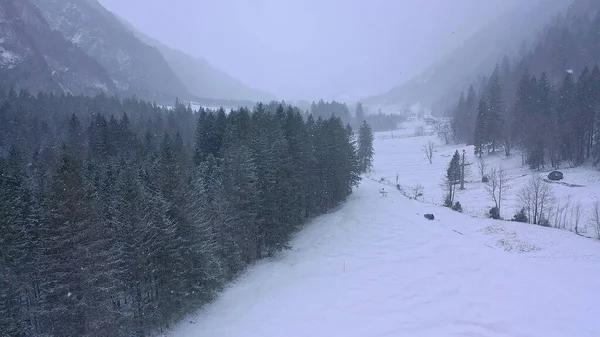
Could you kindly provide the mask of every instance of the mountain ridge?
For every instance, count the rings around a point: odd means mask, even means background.
[[[543,26],[556,14],[565,9],[573,1],[537,0],[516,7],[502,14],[496,19],[478,31],[448,54],[427,68],[420,74],[384,93],[364,98],[363,103],[370,105],[399,105],[410,106],[417,103],[427,106],[431,106],[448,97],[454,97],[469,84],[475,80],[479,75],[486,73],[507,53],[518,53],[522,46],[522,42],[532,39]],[[518,35],[518,42],[514,40],[514,35]]]
[[[124,24],[124,26],[135,36],[143,42],[158,49],[176,74],[192,93],[194,95],[200,98],[242,100],[267,101],[276,100],[275,96],[269,93],[249,87],[244,83],[225,72],[213,66],[205,59],[193,56],[183,51],[173,48],[141,31],[125,19],[114,13],[112,14]]]
[[[116,93],[116,89],[105,69],[82,50],[58,33],[52,30],[40,11],[30,0],[8,0],[0,3],[0,26],[3,30],[0,34],[0,85],[4,88],[25,89],[33,93],[42,92],[49,92],[94,95],[102,92],[110,94]]]
[[[172,101],[175,97],[191,100],[192,96],[167,63],[158,49],[145,44],[127,30],[124,26],[114,15],[95,0],[31,0],[34,4],[38,6],[51,27],[83,50],[105,68],[111,77],[120,94],[127,96],[135,95],[148,99]]]

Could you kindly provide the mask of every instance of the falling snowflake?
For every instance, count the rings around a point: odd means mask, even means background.
[[[573,74],[573,70],[571,69],[567,69],[566,72],[570,74]]]

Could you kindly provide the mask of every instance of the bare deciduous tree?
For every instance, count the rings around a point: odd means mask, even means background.
[[[429,141],[426,145],[423,145],[423,150],[430,164],[432,164],[432,160],[433,154],[435,147],[435,145],[433,141]]]
[[[570,209],[571,201],[571,194],[565,198],[561,198],[561,199],[556,201],[554,208],[553,206],[554,221],[553,226],[559,229],[566,229],[567,225],[568,217],[568,210]]]
[[[412,199],[417,200],[417,198],[423,196],[424,188],[421,184],[417,184],[411,187],[411,189]]]
[[[500,214],[502,202],[504,194],[510,187],[509,183],[510,179],[506,171],[502,166],[492,168],[490,172],[489,179],[486,183],[485,188],[491,200],[494,202],[495,206],[498,210],[498,214]]]
[[[487,167],[487,163],[486,162],[485,157],[480,157],[478,163],[477,162],[479,172],[481,177],[482,183],[483,181]]]
[[[590,215],[589,221],[595,230],[596,232],[597,238],[600,239],[600,201],[595,201],[591,210]]]
[[[520,206],[526,210],[530,223],[539,224],[541,220],[547,221],[548,219],[544,217],[550,208],[553,201],[553,192],[550,185],[537,175],[533,175],[526,185],[522,187],[517,196]]]
[[[581,216],[583,212],[583,208],[581,202],[578,201],[575,205],[571,210],[571,217],[573,220],[572,226],[576,234],[580,234],[580,227],[579,227]]]

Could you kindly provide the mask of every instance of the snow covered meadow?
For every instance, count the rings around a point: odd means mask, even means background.
[[[492,204],[478,180],[474,167],[464,190],[456,194],[466,213],[459,213],[440,206],[444,193],[440,182],[456,146],[437,146],[431,165],[420,148],[429,140],[439,141],[433,136],[411,137],[414,124],[403,130],[376,135],[374,171],[338,210],[314,220],[294,237],[292,247],[275,258],[261,261],[226,289],[217,300],[170,331],[168,336],[186,337],[249,336],[273,337],[286,336],[412,336],[510,336],[531,337],[600,336],[600,241],[577,235],[570,231],[515,222],[488,219],[483,216]],[[591,168],[565,169],[565,183],[582,186],[553,185],[558,200],[565,200],[567,195],[588,207],[598,196],[600,175]],[[520,157],[506,159],[499,157],[489,160],[491,165],[503,163],[513,179],[511,191],[518,190],[531,171],[520,167]],[[396,175],[401,186],[423,185],[423,197],[412,201],[394,187]],[[514,193],[509,191],[502,217],[512,217]],[[435,213],[435,221],[425,220],[424,213]],[[389,191],[386,197],[378,192],[382,187]]]
[[[474,156],[474,146],[447,145],[435,135],[430,135],[431,127],[425,127],[426,136],[415,136],[415,130],[422,126],[421,122],[405,123],[401,130],[375,134],[375,168],[369,176],[373,179],[382,180],[390,186],[395,186],[397,182],[411,196],[418,187],[423,193],[417,199],[424,202],[442,205],[445,197],[443,177],[454,153],[457,149],[462,159],[462,150],[466,150],[466,162],[465,177],[465,190],[457,189],[455,199],[461,203],[464,212],[473,216],[485,218],[489,216],[489,209],[495,205],[485,188],[485,183],[481,182],[480,159]],[[553,199],[548,214],[550,225],[573,231],[579,213],[578,233],[590,237],[598,237],[597,227],[590,220],[594,202],[600,200],[600,169],[588,165],[572,168],[567,166],[559,168],[565,177],[559,181],[550,181],[547,177],[552,170],[533,171],[521,163],[521,154],[515,150],[508,159],[501,150],[492,155],[483,156],[486,176],[493,167],[503,167],[509,179],[508,188],[504,194],[501,207],[501,217],[510,220],[521,208],[518,198],[519,191],[531,179],[532,175],[537,175],[550,184]],[[431,165],[423,149],[431,140],[435,145]]]

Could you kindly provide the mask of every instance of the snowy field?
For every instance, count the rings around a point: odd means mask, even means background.
[[[462,157],[462,149],[466,150],[466,163],[473,163],[465,169],[466,182],[464,191],[457,189],[455,199],[461,203],[464,212],[474,216],[485,218],[494,204],[485,189],[485,184],[481,182],[478,164],[479,159],[474,155],[474,146],[446,145],[434,135],[415,137],[414,133],[420,122],[406,124],[402,130],[391,132],[383,132],[375,134],[375,168],[370,175],[372,179],[383,180],[390,186],[395,186],[397,174],[399,183],[408,194],[418,185],[423,186],[423,196],[417,198],[427,203],[443,204],[445,192],[442,186],[443,178],[452,156],[457,149]],[[600,170],[589,165],[573,168],[565,164],[559,169],[565,175],[563,180],[556,182],[549,181],[554,196],[553,209],[550,213],[549,220],[551,224],[556,222],[557,209],[562,208],[563,219],[567,214],[567,220],[564,227],[568,230],[574,230],[575,208],[579,202],[581,206],[579,226],[583,236],[597,237],[596,229],[591,225],[589,220],[593,202],[600,200]],[[510,179],[509,188],[505,193],[501,207],[501,217],[510,220],[520,208],[517,196],[521,188],[530,180],[532,175],[537,175],[546,180],[551,168],[539,171],[533,171],[521,164],[521,155],[516,150],[508,159],[502,150],[493,155],[485,156],[487,174],[491,168],[501,165],[507,172]],[[421,148],[431,140],[436,144],[431,165]],[[430,130],[426,126],[425,133]]]
[[[485,219],[458,213],[431,203],[407,199],[391,187],[386,198],[377,191],[385,185],[367,178],[361,185],[339,209],[310,223],[292,241],[293,248],[274,259],[259,262],[233,284],[214,302],[173,329],[168,336],[187,337],[251,337],[314,336],[340,337],[369,336],[385,337],[408,336],[571,337],[600,337],[600,242],[567,231],[519,223]],[[373,177],[394,180],[397,172],[402,184],[420,183],[425,186],[425,199],[441,200],[442,188],[436,189],[453,149],[440,147],[431,166],[420,149],[427,137],[383,138],[381,133],[375,143],[376,157]],[[459,198],[468,207],[482,207],[490,203],[473,182]],[[591,186],[593,178],[583,184],[584,173],[577,179],[565,170],[565,180]],[[573,195],[592,199],[595,187],[585,186],[586,192],[573,192]],[[423,217],[423,213],[435,213],[436,219],[430,222]],[[514,167],[514,173],[525,171]]]

